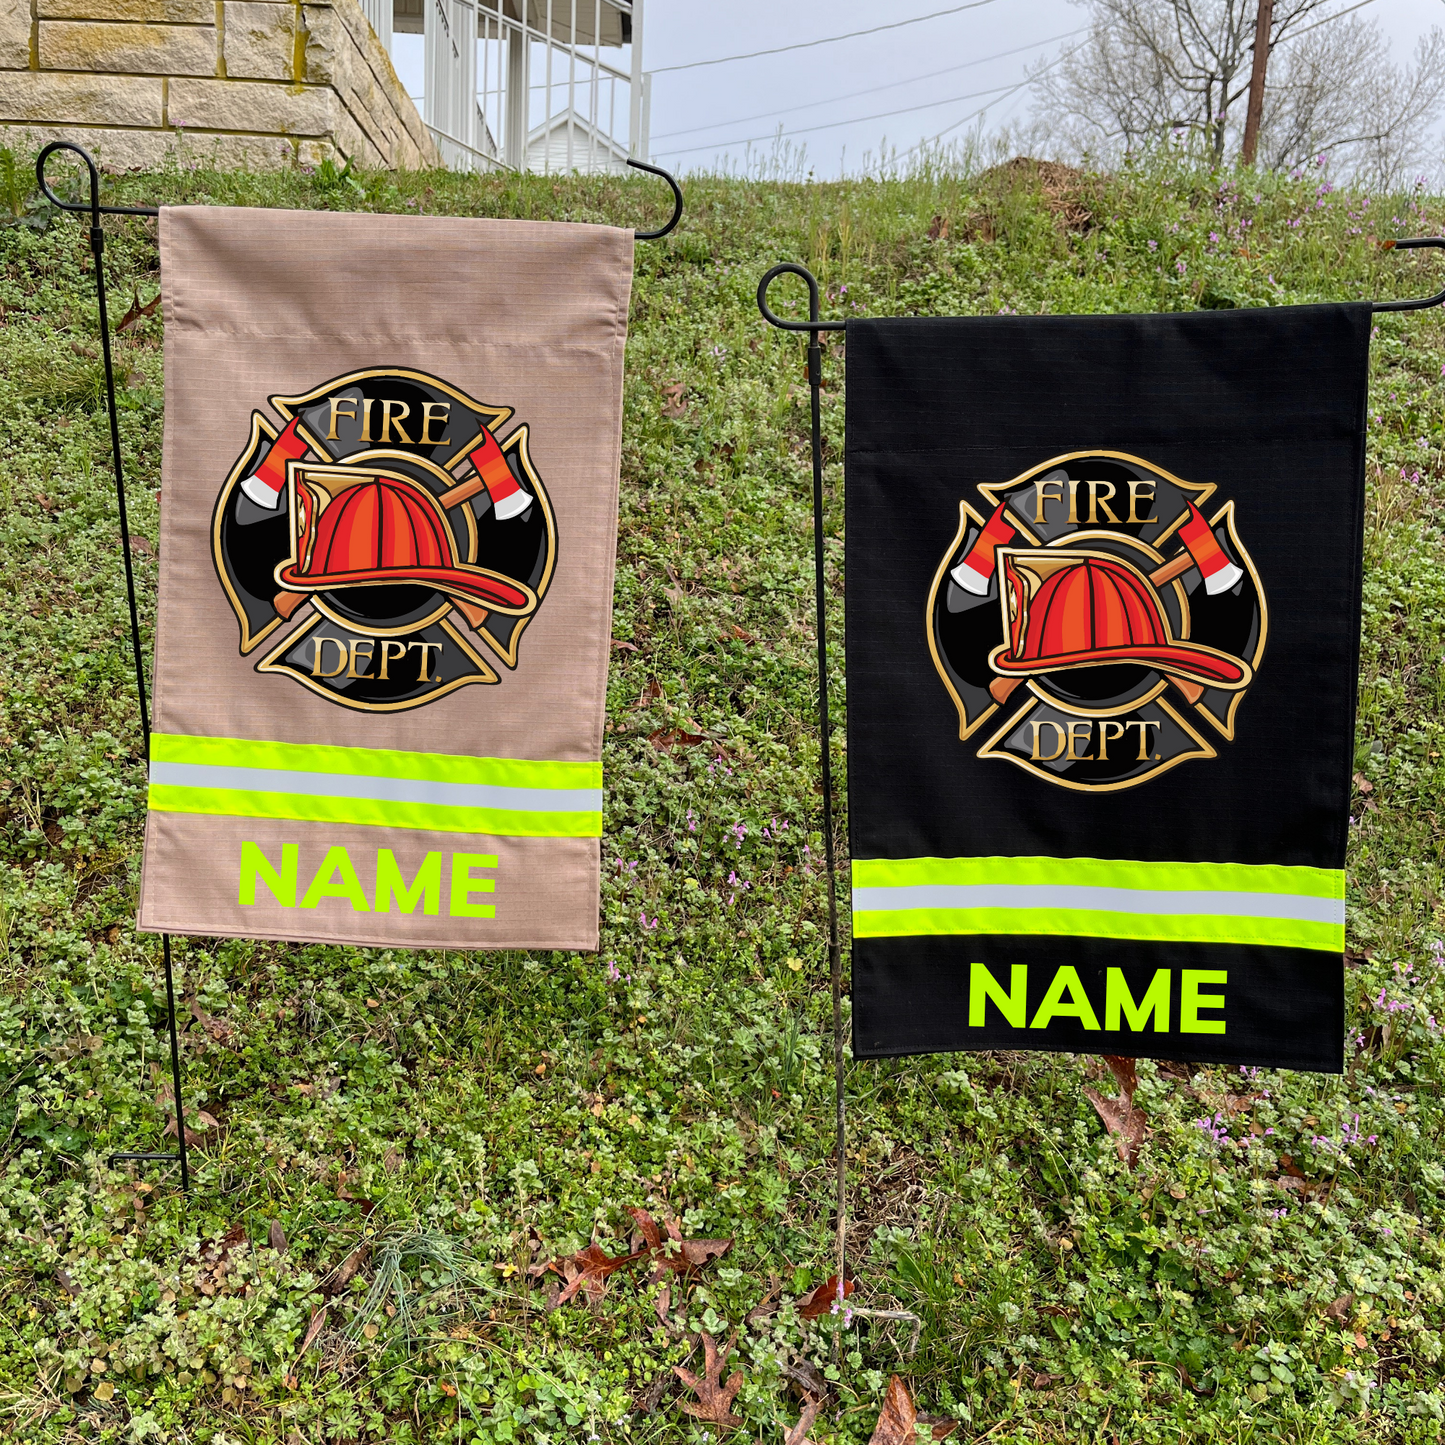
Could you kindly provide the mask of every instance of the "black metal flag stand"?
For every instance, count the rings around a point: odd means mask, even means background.
[[[63,211],[90,216],[89,241],[95,269],[99,324],[121,544],[131,627],[131,642],[146,766],[150,765],[150,720],[124,479],[103,260],[104,234],[101,224],[102,215],[158,217],[158,208],[101,205],[98,167],[88,152],[77,144],[61,141],[46,145],[36,159],[36,177],[41,190],[50,203]],[[109,1162],[179,1162],[182,1191],[189,1192],[190,1182],[170,934],[161,934],[166,989],[167,1017],[177,1140],[176,1152],[122,1151],[109,1155]],[[50,157],[60,151],[69,151],[83,160],[89,175],[89,203],[73,203],[62,200],[50,187],[44,171]],[[685,201],[676,179],[666,170],[630,159],[628,166],[663,178],[672,190],[674,214],[657,230],[633,232],[636,240],[659,240],[676,228],[682,216]]]
[[[835,1110],[836,1188],[835,1311],[842,1312],[846,1295],[846,1162],[845,1053],[842,1014],[842,970],[837,897],[826,627],[821,418],[821,333],[846,331],[846,321],[821,321],[818,281],[804,265],[790,262],[773,266],[761,279],[756,297],[761,314],[768,323],[782,330],[808,333],[808,376],[811,400],[811,444],[813,483],[813,521],[822,802],[829,913],[829,957],[832,997]],[[772,282],[782,275],[797,275],[808,285],[809,317],[807,322],[783,320],[768,306],[767,293]],[[1445,303],[1444,290],[1429,297],[1372,303],[1375,313],[1428,309]],[[1383,249],[1445,248],[1445,237],[1380,242]],[[916,1318],[904,1312],[858,1310],[893,1317]]]

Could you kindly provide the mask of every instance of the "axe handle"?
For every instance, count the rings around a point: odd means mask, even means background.
[[[449,509],[470,499],[487,488],[486,484],[479,472],[474,472],[472,476],[439,495],[438,500],[444,509]]]
[[[472,602],[462,599],[452,598],[453,606],[459,610],[474,629],[480,630],[489,614],[488,610]]]
[[[1197,565],[1191,554],[1185,550],[1149,574],[1149,580],[1157,586],[1162,586],[1181,576]]]

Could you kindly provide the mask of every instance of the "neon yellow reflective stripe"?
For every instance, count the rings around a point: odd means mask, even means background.
[[[152,738],[149,807],[160,812],[283,819],[501,836],[595,837],[601,834],[601,764],[504,759],[156,734]]]
[[[1095,910],[945,909],[863,910],[854,913],[855,938],[984,934],[997,935],[1080,936],[1125,940],[1283,946],[1338,952],[1344,947],[1343,926],[1299,920],[1265,919],[1225,915],[1137,915]]]
[[[1153,862],[1123,860],[986,857],[958,859],[856,860],[853,865],[854,934],[858,938],[987,934],[1095,937],[1146,941],[1270,945],[1340,952],[1344,944],[1344,871],[1279,865]]]
[[[602,787],[601,762],[555,762],[428,753],[315,744],[303,744],[152,733],[151,761],[213,766],[328,773],[529,788],[585,789]]]
[[[1072,885],[1164,891],[1220,891],[1288,894],[1334,899],[1344,899],[1345,872],[1301,866],[1163,862],[1034,856],[986,856],[976,857],[852,861],[852,876],[854,888],[915,886],[935,884],[964,886],[1006,883],[1014,885],[1054,885],[1065,881]]]
[[[153,811],[310,821],[497,836],[593,837],[601,835],[601,813],[553,813],[446,807],[360,799],[335,799],[305,795],[151,785],[148,804]]]

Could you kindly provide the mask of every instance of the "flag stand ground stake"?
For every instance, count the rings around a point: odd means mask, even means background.
[[[842,1014],[842,972],[837,899],[827,653],[821,421],[821,330],[842,330],[845,323],[819,321],[819,292],[816,278],[803,266],[787,262],[768,271],[759,284],[758,303],[762,315],[771,324],[785,330],[809,332],[808,373],[810,387],[816,625],[823,822],[829,917],[829,962],[831,979],[835,1092],[836,1212],[836,1280],[835,1313],[841,1316],[846,1296],[846,1163],[845,1062]],[[783,274],[800,275],[809,287],[809,323],[784,322],[769,309],[765,296],[771,281]],[[834,1364],[838,1364],[840,1332],[834,1328]]]
[[[62,211],[90,216],[89,239],[95,271],[100,335],[122,551],[131,628],[131,641],[145,759],[149,766],[150,728],[147,692],[124,480],[103,261],[104,237],[101,215],[159,217],[158,208],[101,205],[99,197],[99,172],[91,155],[79,145],[64,141],[47,144],[38,155],[35,166],[38,185],[48,201]],[[189,1192],[190,1186],[170,934],[161,934],[166,990],[167,1013],[177,1146],[176,1152],[119,1151],[109,1156],[110,1164],[129,1161],[179,1163],[182,1192]],[[64,150],[76,155],[86,166],[89,177],[89,203],[68,202],[57,196],[46,181],[45,166],[51,156]],[[665,179],[672,191],[674,206],[672,217],[658,230],[633,232],[636,240],[658,240],[673,231],[683,215],[683,195],[675,178],[663,169],[630,159],[627,165]],[[818,413],[815,392],[815,438]]]
[[[816,618],[818,649],[819,720],[822,763],[823,816],[829,914],[829,958],[832,988],[836,1139],[836,1280],[835,1313],[842,1316],[846,1292],[846,1140],[844,1043],[842,1020],[842,973],[839,937],[834,838],[825,600],[821,419],[820,414],[821,362],[820,332],[847,330],[845,321],[821,321],[818,282],[807,268],[797,263],[783,263],[768,270],[760,280],[757,295],[759,309],[766,322],[784,331],[808,333],[808,377],[810,386]],[[782,275],[798,275],[808,287],[809,309],[807,322],[783,320],[767,304],[769,284]],[[1430,297],[1373,303],[1375,313],[1427,309],[1445,303],[1444,289]],[[1380,242],[1382,249],[1445,248],[1445,237]],[[834,1330],[834,1363],[838,1363],[840,1334]]]

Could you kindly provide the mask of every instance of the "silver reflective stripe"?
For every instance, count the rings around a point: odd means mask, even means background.
[[[1190,891],[1158,891],[1063,885],[997,885],[919,885],[855,888],[852,894],[854,911],[890,911],[910,909],[952,909],[1087,910],[1139,914],[1274,918],[1344,925],[1345,901],[1309,896],[1256,892]]]
[[[602,789],[536,789],[383,777],[164,762],[153,762],[150,767],[151,784],[183,787],[288,794],[532,812],[601,812]]]

